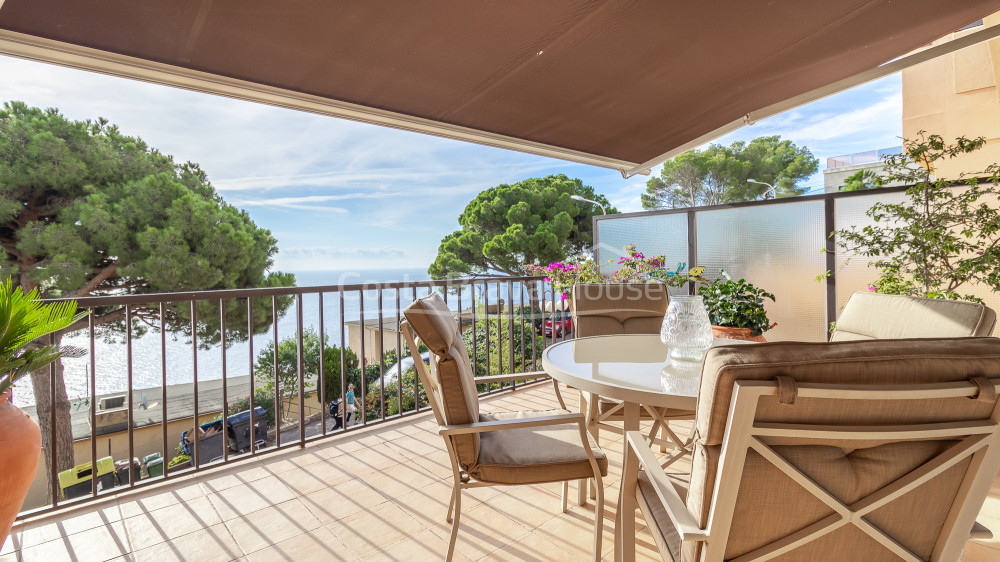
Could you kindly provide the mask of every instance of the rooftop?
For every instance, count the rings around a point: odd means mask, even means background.
[[[0,554],[0,561],[63,560],[170,560],[195,558],[203,562],[237,560],[416,560],[444,558],[450,526],[444,521],[451,485],[451,467],[430,412],[307,444],[305,448],[264,455],[87,504],[44,517],[18,522]],[[595,502],[560,513],[559,483],[544,485],[468,489],[455,560],[588,560]],[[542,383],[481,399],[484,410],[540,410],[557,407],[550,385]],[[613,527],[621,466],[621,436],[604,430],[600,444],[610,458],[603,559],[613,559]],[[1000,477],[977,519],[1000,537]],[[968,542],[964,561],[983,561],[1000,559],[1000,539]],[[638,560],[660,560],[642,520],[638,521],[637,556]],[[574,392],[563,392],[571,411],[576,407]],[[690,467],[681,460],[671,470],[686,473]]]

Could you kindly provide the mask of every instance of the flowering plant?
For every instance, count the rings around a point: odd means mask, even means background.
[[[551,282],[555,291],[562,293],[562,300],[568,299],[572,292],[572,288],[575,283],[606,283],[605,277],[601,274],[597,265],[591,258],[564,262],[555,262],[547,266],[539,266],[531,264],[524,265],[527,274],[534,276],[545,276],[545,281]]]
[[[666,261],[664,255],[659,255],[648,258],[642,253],[637,250],[635,244],[629,244],[624,247],[625,254],[618,259],[617,263],[620,267],[611,277],[611,283],[631,283],[655,281],[663,281],[668,274],[663,267]],[[614,263],[613,259],[607,263]]]

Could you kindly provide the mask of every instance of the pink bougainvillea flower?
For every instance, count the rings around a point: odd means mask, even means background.
[[[872,291],[876,291],[877,289],[877,288],[874,284],[870,284],[868,287],[868,290]]]

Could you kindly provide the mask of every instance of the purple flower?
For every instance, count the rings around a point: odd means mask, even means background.
[[[567,300],[568,297],[567,296],[565,292],[561,293],[561,300]]]
[[[877,288],[874,284],[870,284],[868,287],[868,290],[872,291],[876,291],[877,289]]]

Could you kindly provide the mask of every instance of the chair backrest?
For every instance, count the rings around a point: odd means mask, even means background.
[[[957,560],[1000,465],[997,394],[1000,383],[1000,338],[954,338],[913,340],[883,340],[831,343],[779,343],[711,348],[706,356],[697,410],[695,446],[687,508],[710,533],[706,544],[685,544],[683,560],[695,560],[705,548],[705,560],[753,559],[789,552],[789,560]]]
[[[574,312],[573,322],[577,337],[582,337],[617,334],[658,334],[669,302],[668,289],[666,285],[659,283],[589,284],[579,283],[574,285],[572,293]]]
[[[886,295],[867,292],[855,292],[850,297],[837,321],[835,332],[831,335],[831,341],[843,341],[869,339],[895,339],[937,337],[991,336],[996,322],[996,312],[980,303],[925,298],[899,295]]]
[[[401,330],[406,338],[415,367],[420,377],[438,423],[444,425],[466,424],[479,421],[478,393],[470,360],[455,316],[436,292],[418,299],[403,310],[405,321],[401,322]],[[479,454],[480,442],[478,433],[457,435],[450,438],[461,466],[467,469],[475,464]],[[429,372],[425,367],[411,329],[431,352]]]

